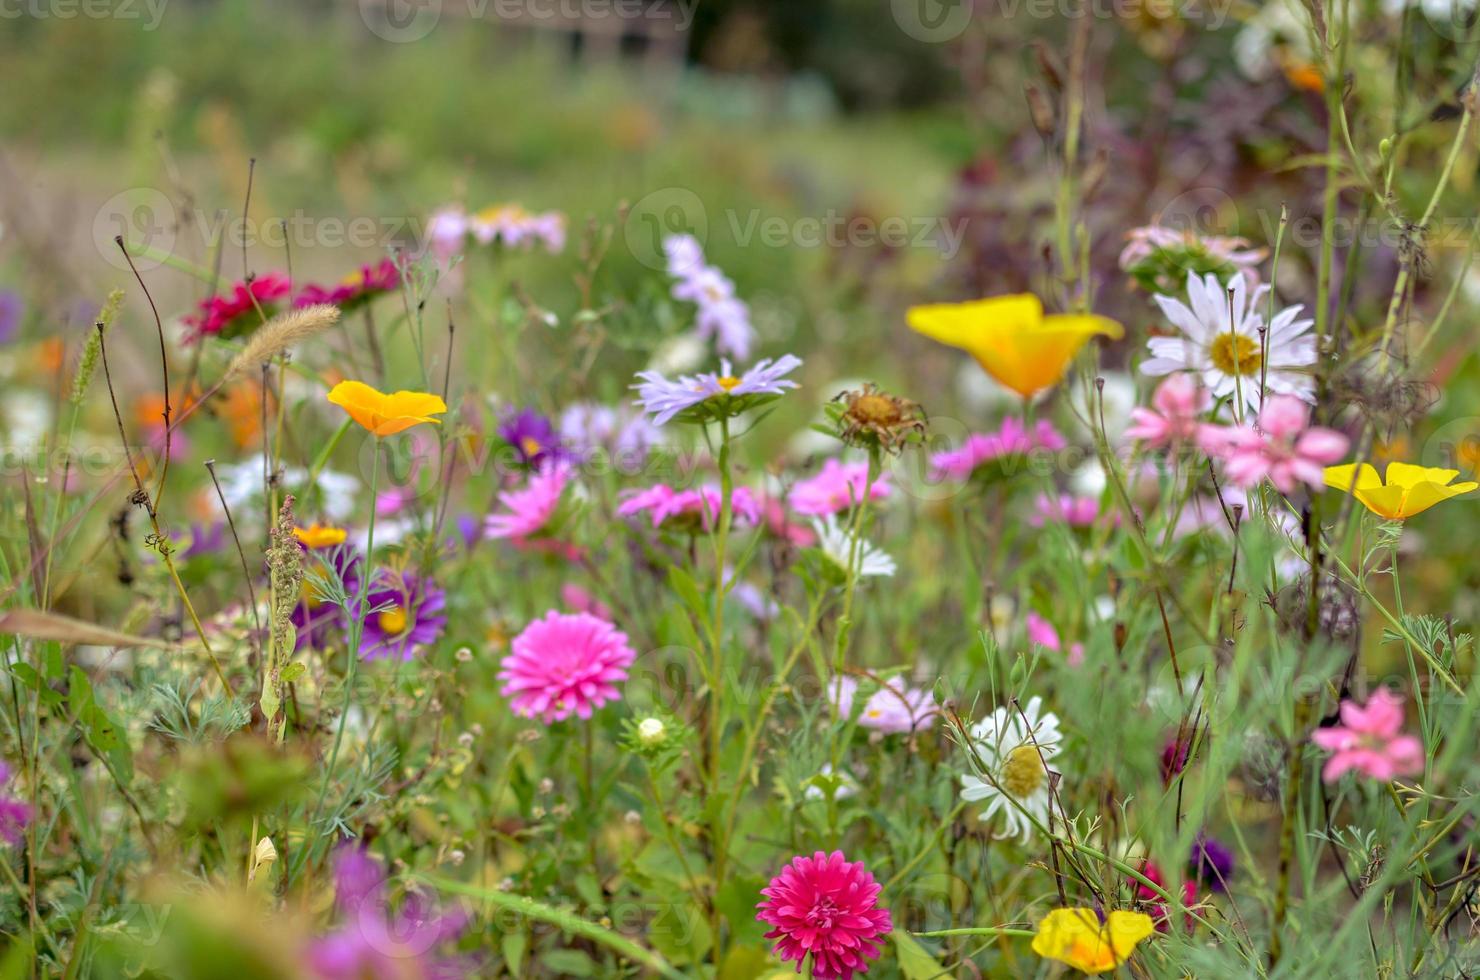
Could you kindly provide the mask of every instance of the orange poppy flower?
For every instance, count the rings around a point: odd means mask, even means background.
[[[428,393],[407,391],[398,391],[387,395],[359,381],[342,381],[327,394],[328,401],[343,408],[354,421],[378,437],[396,434],[421,423],[440,424],[440,420],[432,417],[447,412],[447,407],[442,398]]]

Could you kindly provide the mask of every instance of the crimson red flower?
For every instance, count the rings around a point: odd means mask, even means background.
[[[194,343],[209,335],[221,336],[227,338],[238,336],[246,331],[246,314],[254,314],[259,307],[264,315],[270,317],[277,311],[277,301],[286,298],[291,290],[291,283],[286,275],[270,271],[247,282],[236,282],[228,292],[201,300],[198,312],[183,318],[190,331],[186,342]]]
[[[399,289],[401,282],[400,272],[393,260],[386,258],[372,265],[364,265],[336,284],[329,286],[310,284],[304,288],[294,303],[295,307],[303,307],[325,303],[339,306],[343,310],[352,309],[379,296]]]
[[[765,938],[778,940],[774,949],[783,960],[796,962],[799,973],[806,955],[812,955],[812,975],[819,980],[851,980],[855,972],[867,973],[869,960],[879,957],[879,940],[893,929],[890,911],[876,907],[881,887],[861,862],[848,863],[840,850],[828,854],[818,851],[810,858],[798,855],[760,893],[767,898],[757,905],[757,919],[774,927]]]

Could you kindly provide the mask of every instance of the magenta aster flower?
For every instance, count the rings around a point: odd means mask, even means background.
[[[695,533],[712,531],[721,513],[723,502],[722,488],[715,484],[708,484],[695,489],[677,490],[663,483],[631,495],[618,506],[618,516],[631,516],[645,512],[650,514],[653,528],[665,527]],[[732,523],[743,526],[753,526],[762,520],[762,507],[754,494],[746,487],[732,489],[731,498]]]
[[[1343,700],[1340,707],[1341,725],[1316,729],[1310,739],[1319,747],[1333,754],[1322,770],[1324,781],[1333,782],[1348,771],[1354,770],[1373,779],[1387,781],[1399,776],[1421,774],[1425,767],[1423,743],[1416,736],[1401,734],[1405,714],[1401,699],[1385,688],[1379,688],[1363,706],[1350,699]]]
[[[311,284],[305,287],[294,302],[295,308],[321,304],[333,304],[345,310],[353,309],[379,296],[395,291],[400,288],[401,276],[396,264],[391,258],[385,258],[374,264],[364,265],[347,276],[337,284],[330,286]]]
[[[628,645],[627,636],[607,621],[587,613],[564,614],[551,610],[542,618],[531,622],[512,642],[511,654],[504,658],[498,677],[504,683],[500,694],[510,699],[513,712],[523,717],[538,718],[547,724],[565,719],[574,714],[583,719],[590,718],[594,709],[621,697],[614,683],[627,680],[627,670],[637,655]]]
[[[1337,463],[1345,457],[1350,440],[1342,433],[1326,428],[1309,426],[1309,407],[1298,398],[1289,394],[1270,397],[1260,412],[1256,426],[1227,427],[1205,438],[1212,450],[1223,456],[1228,477],[1237,486],[1249,489],[1267,478],[1281,493],[1291,494],[1301,482],[1318,489],[1325,486],[1324,467]]]
[[[818,474],[795,484],[788,496],[788,503],[796,514],[811,516],[823,516],[850,509],[865,499],[874,500],[887,498],[892,492],[887,472],[876,478],[872,485],[868,485],[868,464],[864,462],[843,463],[835,459],[827,459]]]
[[[660,426],[681,415],[685,421],[701,421],[732,416],[799,386],[784,377],[802,364],[800,358],[787,354],[776,360],[764,359],[739,376],[733,375],[730,361],[722,360],[720,372],[681,376],[675,382],[656,371],[640,372],[637,377],[641,383],[631,386],[637,389],[640,398],[634,403],[653,416],[653,423]]]
[[[360,651],[361,659],[397,658],[410,661],[417,647],[431,645],[439,639],[446,626],[445,603],[446,593],[427,578],[403,572],[384,569],[371,581],[366,602],[367,614],[364,620]]]
[[[286,299],[291,291],[291,282],[285,274],[270,272],[254,278],[250,283],[238,282],[226,293],[210,297],[202,301],[197,312],[183,318],[190,330],[185,341],[194,343],[209,335],[232,338],[246,331],[248,321],[257,317],[257,308],[261,308],[263,316],[271,317],[277,310],[279,301]]]
[[[766,898],[757,905],[757,920],[772,926],[765,938],[776,940],[775,952],[785,961],[796,961],[799,973],[807,956],[811,956],[811,975],[819,980],[852,980],[855,973],[867,973],[869,961],[880,955],[880,941],[893,927],[891,914],[877,905],[881,887],[861,862],[848,863],[841,850],[826,854],[818,850],[811,858],[797,856],[760,892]]]
[[[930,461],[935,479],[964,480],[974,475],[979,469],[994,463],[1008,473],[1008,464],[1014,461],[1020,463],[1022,457],[1036,450],[1055,452],[1066,448],[1067,442],[1047,420],[1039,420],[1031,432],[1018,418],[1006,418],[997,432],[972,434],[959,449],[934,454]]]
[[[477,966],[466,957],[436,956],[437,949],[457,939],[465,930],[469,917],[461,911],[443,912],[422,895],[409,892],[393,914],[382,867],[358,846],[346,844],[337,851],[332,862],[336,886],[335,905],[343,921],[336,930],[313,941],[306,954],[306,965],[311,975],[326,980],[396,980],[413,977],[422,980],[449,980],[472,975]]]
[[[507,538],[519,547],[534,547],[536,543],[532,540],[543,533],[557,510],[569,478],[569,467],[557,463],[532,474],[523,488],[502,492],[498,499],[505,512],[490,515],[485,519],[484,536],[491,538]]]
[[[22,837],[22,832],[31,819],[32,813],[30,805],[17,797],[10,796],[8,786],[12,773],[8,764],[0,759],[0,838],[13,845],[18,844]]]

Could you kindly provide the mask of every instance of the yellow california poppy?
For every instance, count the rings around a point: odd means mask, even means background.
[[[377,436],[393,435],[421,423],[441,424],[439,420],[430,416],[447,412],[447,407],[443,399],[435,395],[421,392],[403,391],[387,394],[359,381],[342,381],[327,394],[328,401],[343,408],[353,420]]]
[[[1152,917],[1140,912],[1112,911],[1103,923],[1092,908],[1061,908],[1051,911],[1040,923],[1030,948],[1041,957],[1065,963],[1087,974],[1098,974],[1113,970],[1128,959],[1137,945],[1155,931]]]
[[[994,379],[1026,398],[1060,381],[1072,359],[1091,337],[1099,335],[1117,339],[1123,335],[1123,327],[1114,320],[1090,314],[1057,314],[1045,316],[1041,301],[1032,294],[1015,294],[962,303],[916,306],[907,311],[908,325],[918,333],[970,353]]]
[[[294,534],[297,540],[307,548],[312,549],[323,548],[341,544],[347,539],[347,531],[343,528],[321,525],[316,523],[306,528],[300,527],[294,527]]]
[[[1326,486],[1350,492],[1372,512],[1392,520],[1403,520],[1447,499],[1471,492],[1480,487],[1478,482],[1451,483],[1459,474],[1458,470],[1427,467],[1395,461],[1387,464],[1385,478],[1380,478],[1375,468],[1367,463],[1328,467],[1323,471]]]

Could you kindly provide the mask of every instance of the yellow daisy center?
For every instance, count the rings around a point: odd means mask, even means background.
[[[1227,375],[1257,375],[1262,365],[1262,358],[1258,343],[1253,339],[1243,335],[1230,332],[1218,335],[1213,341],[1209,351],[1212,362],[1217,369]]]
[[[733,376],[724,376],[716,378],[716,383],[726,392],[731,391],[741,383],[741,379]]]
[[[1026,799],[1046,783],[1046,771],[1038,748],[1030,744],[1024,744],[1015,748],[1008,753],[999,773],[999,782],[1014,797],[1020,800]]]
[[[535,456],[541,452],[542,447],[538,440],[529,436],[521,438],[520,445],[523,451],[526,456]]]
[[[381,631],[388,635],[398,635],[406,630],[408,623],[407,613],[400,606],[394,606],[381,612],[378,617],[378,625]]]

